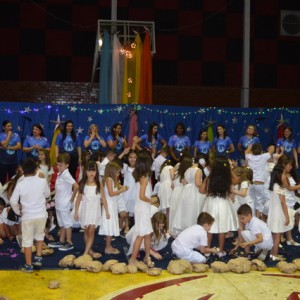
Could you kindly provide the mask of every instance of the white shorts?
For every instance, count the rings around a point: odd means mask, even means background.
[[[60,210],[56,209],[57,222],[58,222],[59,227],[69,228],[72,227],[73,223],[73,222],[70,209],[68,209]]]
[[[117,200],[118,213],[123,212],[123,211],[127,212],[126,203],[126,202],[123,196],[121,195],[120,195]]]
[[[178,247],[177,248],[173,242],[171,245],[171,247],[173,252],[177,257],[181,259],[185,259],[192,263],[206,263],[206,258],[200,253],[189,248]]]
[[[33,244],[33,240],[42,241],[44,240],[45,232],[45,227],[47,218],[37,218],[39,219],[25,220],[21,222],[22,234],[22,247],[31,247]]]

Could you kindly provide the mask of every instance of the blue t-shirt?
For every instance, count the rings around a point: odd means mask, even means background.
[[[6,164],[4,165],[12,164],[16,164],[18,163],[17,152],[16,150],[12,150],[8,149],[0,148],[0,164]],[[20,138],[18,134],[17,133],[13,133],[12,135],[9,143],[8,146],[16,146],[18,142],[19,144],[20,142]],[[1,132],[3,133],[0,133],[0,142],[5,141],[7,137],[7,135],[5,132]]]
[[[94,138],[86,149],[87,149],[94,153],[95,152],[100,150],[104,150],[106,148],[102,147],[102,146],[98,138]],[[84,141],[86,141],[90,139],[90,136],[86,136],[84,139]],[[104,138],[100,136],[100,139],[103,140],[104,140]]]
[[[215,138],[214,141],[214,145],[216,153],[216,156],[228,156],[228,153],[226,152],[229,148],[232,143],[233,145],[231,138],[227,136],[225,139]]]
[[[152,140],[150,141],[148,141],[148,134],[145,134],[140,137],[141,141],[142,139],[141,144],[141,146],[149,149],[152,149]],[[157,138],[156,140],[153,135],[153,140],[154,138],[155,140],[155,144],[157,150],[159,147],[159,143],[163,138],[159,135],[161,134],[157,134]]]
[[[73,140],[71,136],[72,135],[67,134],[65,139],[63,141],[62,139],[62,135],[61,133],[57,136],[56,141],[56,143],[55,143],[59,148],[59,153],[68,153],[71,155],[73,155],[77,153],[77,147],[81,146],[80,145],[80,141],[78,136],[76,136],[76,138],[75,143]]]
[[[178,136],[175,134],[169,138],[168,145],[169,147],[173,147],[173,151],[176,157],[178,158],[180,153],[181,152],[186,148],[190,147],[191,145],[191,143],[189,137],[185,136]]]
[[[124,138],[122,137],[118,137],[117,143],[115,148],[114,149],[116,153],[121,153],[123,150],[123,144]],[[111,135],[110,134],[107,138],[107,142],[110,141],[115,141],[114,137]]]
[[[50,148],[50,145],[46,137],[42,137],[38,138],[38,139],[33,136],[27,136],[23,144],[23,147],[25,147],[29,148],[35,145],[39,145],[42,148]],[[37,158],[38,156],[38,151],[37,149],[33,149],[32,151],[27,153],[27,156]]]
[[[259,144],[260,142],[259,138],[257,137],[249,138],[246,136],[244,136],[240,138],[238,143],[241,144],[244,151],[248,148],[248,145],[253,144],[251,145],[255,144]]]
[[[211,149],[212,145],[210,141],[199,141],[199,140],[195,142],[194,147],[197,148],[197,153],[208,154],[209,150]]]
[[[285,154],[290,157],[293,157],[293,149],[296,149],[296,143],[294,139],[291,140],[280,138],[277,140],[276,147],[284,147],[284,154]]]

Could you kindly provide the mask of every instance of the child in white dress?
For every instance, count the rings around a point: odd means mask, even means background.
[[[83,170],[83,175],[81,180],[79,183],[79,190],[76,201],[74,219],[76,221],[80,220],[80,224],[84,229],[84,233],[85,249],[84,254],[88,254],[94,258],[98,258],[102,255],[92,250],[94,239],[95,228],[100,225],[101,215],[101,184],[99,180],[98,168],[96,162],[91,161],[86,164]],[[78,213],[79,209],[80,203],[82,203],[80,214]]]
[[[229,161],[225,158],[218,157],[213,166],[210,174],[204,181],[200,188],[200,192],[204,193],[206,192],[208,196],[204,205],[203,211],[209,213],[215,220],[208,234],[208,247],[210,247],[212,239],[212,234],[218,234],[218,242],[220,251],[218,254],[219,257],[225,256],[226,252],[224,251],[225,235],[230,231],[237,231],[238,227],[237,215],[229,196],[231,192],[232,181],[231,172]]]
[[[128,188],[119,184],[118,179],[120,174],[121,168],[116,162],[110,162],[106,165],[103,179],[104,193],[104,197],[102,201],[104,209],[102,211],[101,226],[98,234],[106,236],[105,250],[105,254],[118,254],[120,253],[118,249],[112,247],[111,242],[113,236],[119,236],[120,232],[119,230],[118,209],[118,199],[120,194],[128,190]]]
[[[143,241],[144,241],[145,253],[144,261],[149,268],[155,266],[150,257],[151,241],[151,234],[153,230],[151,222],[151,203],[157,203],[157,197],[151,197],[151,193],[152,189],[150,181],[152,160],[150,156],[147,152],[141,152],[138,156],[136,162],[135,169],[133,173],[137,186],[136,200],[134,212],[135,216],[135,226],[136,238],[133,246],[133,250],[129,262],[131,264],[137,264],[137,257]]]
[[[51,165],[50,159],[50,155],[49,150],[45,149],[39,149],[38,152],[38,162],[39,172],[43,173],[44,177],[50,186],[51,180],[54,173],[53,167]]]
[[[270,188],[271,192],[271,198],[270,202],[269,213],[267,223],[273,235],[273,239],[274,245],[271,258],[274,261],[278,261],[283,259],[278,256],[279,245],[281,236],[281,234],[288,231],[292,229],[293,225],[290,224],[293,222],[293,217],[289,215],[288,209],[286,203],[286,197],[285,199],[286,192],[282,180],[283,176],[287,176],[285,173],[287,169],[277,164],[274,168],[271,174]]]
[[[123,166],[122,173],[124,177],[124,181],[123,184],[128,187],[128,190],[123,194],[123,198],[125,202],[126,210],[128,213],[130,218],[134,216],[134,208],[136,196],[136,192],[135,190],[136,186],[135,181],[132,174],[134,170],[135,164],[137,157],[137,152],[133,150],[131,150],[128,155],[128,164],[123,164]],[[128,233],[129,229],[129,223],[128,218],[129,217],[125,218],[125,223],[124,234]]]

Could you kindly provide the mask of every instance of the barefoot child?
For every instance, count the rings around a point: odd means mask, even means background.
[[[190,227],[184,230],[179,234],[171,245],[173,253],[180,259],[185,259],[192,263],[206,263],[206,258],[200,253],[216,253],[220,252],[218,248],[208,248],[208,238],[207,233],[210,229],[214,221],[214,219],[209,213],[201,212],[197,220],[197,224]],[[198,251],[193,250],[197,249]]]

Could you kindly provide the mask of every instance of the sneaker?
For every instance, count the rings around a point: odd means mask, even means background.
[[[219,258],[226,256],[226,252],[224,251],[220,252],[218,252],[217,255]]]
[[[42,265],[43,258],[40,256],[34,256],[34,260],[33,258],[34,262],[33,260],[33,265],[37,267],[41,267]]]
[[[53,242],[48,244],[48,247],[53,248],[58,248],[63,246],[65,244],[63,242],[57,241],[55,242]]]
[[[33,266],[31,265],[23,264],[25,265],[21,265],[19,268],[20,271],[26,272],[30,273],[33,272]]]
[[[287,245],[292,246],[300,246],[300,243],[297,242],[293,240],[289,240],[291,241],[287,241]]]
[[[63,251],[68,251],[74,249],[74,245],[71,243],[65,243],[65,244],[58,248],[58,250]]]
[[[267,249],[263,249],[259,255],[258,254],[257,259],[264,261],[266,258],[269,252],[269,250]]]

